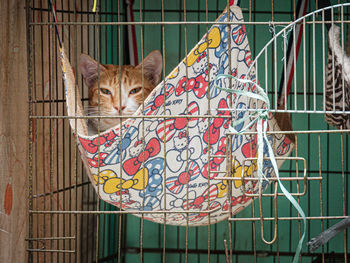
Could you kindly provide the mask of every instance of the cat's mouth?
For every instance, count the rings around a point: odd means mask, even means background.
[[[108,110],[102,108],[98,109],[98,107],[90,107],[92,106],[85,108],[85,112],[87,112],[87,115],[90,116],[114,116],[112,117],[117,116],[131,115],[136,112],[137,109],[126,109],[121,112],[120,112],[117,110],[116,109]]]
[[[85,108],[85,111],[89,117],[90,116],[112,117],[114,118],[105,118],[99,119],[97,118],[89,119],[89,123],[91,124],[93,128],[97,130],[97,126],[102,131],[112,128],[118,125],[127,119],[127,117],[122,117],[124,116],[129,116],[133,114],[137,109],[134,112],[133,109],[124,109],[119,115],[119,111],[115,109],[109,110],[107,110],[101,107],[100,109],[96,107],[89,106]]]

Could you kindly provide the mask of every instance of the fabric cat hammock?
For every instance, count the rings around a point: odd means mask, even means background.
[[[152,211],[144,214],[144,218],[155,222],[176,225],[204,225],[221,221],[228,218],[228,214],[227,181],[215,179],[219,171],[226,171],[226,141],[226,133],[230,120],[235,121],[249,114],[248,108],[263,108],[262,103],[244,96],[233,96],[232,108],[238,111],[228,111],[230,94],[214,87],[213,79],[219,74],[231,74],[238,78],[256,81],[254,70],[247,74],[252,59],[244,26],[240,23],[233,24],[229,27],[225,23],[213,25],[208,32],[181,63],[153,91],[144,102],[144,110],[139,108],[132,118],[126,120],[121,125],[94,136],[87,136],[87,123],[82,117],[84,113],[79,96],[76,92],[74,74],[63,49],[61,51],[62,66],[65,83],[68,115],[72,117],[70,124],[77,138],[81,156],[93,186],[101,199],[124,210],[134,212],[137,217],[142,215],[137,211]],[[237,135],[233,137],[232,151],[235,177],[247,176],[256,177],[256,161],[246,161],[247,158],[256,157],[257,136]],[[251,198],[244,195],[241,181],[234,181],[232,189],[232,210],[234,215],[250,204]],[[288,156],[293,148],[292,142],[283,135],[267,136],[274,146],[275,157]],[[218,18],[217,22],[228,22],[228,17],[231,22],[243,22],[243,17],[239,7],[231,5],[229,11],[225,10]],[[219,85],[228,88],[230,84],[242,90],[254,91],[254,85],[242,84],[234,80],[222,79]],[[265,160],[262,173],[268,178],[274,176],[271,161]],[[250,181],[245,184],[245,189],[250,193],[258,193],[258,183]],[[276,131],[280,130],[274,118],[270,115],[267,129]],[[249,123],[249,119],[237,127],[238,130]],[[256,131],[255,124],[248,131]],[[282,160],[278,159],[278,166],[282,165]],[[146,118],[135,118],[144,114]],[[267,187],[268,183],[264,183],[263,190]],[[218,118],[205,118],[210,115]],[[166,216],[160,211],[167,211]],[[209,158],[209,152],[214,157]]]

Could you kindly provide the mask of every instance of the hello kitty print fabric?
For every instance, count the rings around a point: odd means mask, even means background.
[[[176,225],[204,225],[215,223],[228,218],[229,201],[227,197],[228,182],[216,179],[217,176],[225,176],[226,168],[226,133],[230,123],[229,94],[214,87],[213,79],[219,74],[229,74],[231,64],[231,73],[238,78],[247,78],[256,82],[254,71],[246,75],[252,60],[244,24],[232,24],[229,32],[229,26],[222,24],[215,24],[183,61],[178,66],[151,94],[146,100],[143,113],[140,108],[135,115],[160,116],[159,118],[134,118],[123,122],[121,130],[119,126],[103,133],[99,136],[84,136],[77,134],[80,151],[91,180],[100,198],[107,202],[125,210],[136,211],[170,211],[165,218],[163,213],[145,214],[143,217],[154,222]],[[256,136],[235,135],[232,141],[234,177],[249,176],[256,176],[256,161],[246,161],[250,157],[256,157]],[[249,114],[245,109],[263,106],[258,102],[243,96],[233,96],[232,108],[240,110],[232,112],[232,122]],[[243,194],[242,180],[232,182],[232,210],[235,215],[253,200]],[[276,157],[289,155],[293,146],[287,137],[270,135],[269,139],[274,147]],[[221,79],[220,86],[230,88],[230,80],[233,87],[254,92],[254,86],[237,83],[233,80]],[[236,6],[230,6],[230,21],[243,21],[241,10]],[[266,177],[275,176],[271,164],[267,159],[264,163],[263,171]],[[246,192],[255,193],[258,189],[257,183],[250,181],[245,184]],[[268,123],[268,130],[280,130],[272,116]],[[218,19],[219,23],[227,20],[228,13],[224,12]],[[250,120],[235,127],[238,131],[243,128]],[[217,118],[202,118],[207,115],[218,116]],[[256,131],[255,124],[248,131]],[[264,182],[263,187],[267,187],[268,183]],[[283,161],[278,161],[279,167]]]

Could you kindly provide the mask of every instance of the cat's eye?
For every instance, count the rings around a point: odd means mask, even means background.
[[[139,92],[141,89],[139,86],[138,88],[136,88],[132,89],[129,93],[131,96],[131,94],[135,94]]]
[[[107,95],[111,95],[111,93],[108,89],[102,88],[100,89],[102,93]]]

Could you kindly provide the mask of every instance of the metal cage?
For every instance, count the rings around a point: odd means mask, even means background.
[[[67,0],[55,1],[58,23],[53,22],[50,6],[45,1],[27,0],[27,11],[30,125],[29,160],[29,213],[28,258],[30,262],[291,262],[302,233],[302,218],[278,189],[277,180],[271,179],[271,185],[264,193],[251,196],[247,193],[246,198],[254,198],[251,205],[226,221],[201,227],[171,226],[149,222],[142,217],[138,218],[98,199],[87,177],[76,146],[76,139],[71,132],[65,106],[65,92],[61,75],[55,25],[58,24],[69,58],[74,69],[78,69],[78,54],[83,53],[94,55],[100,62],[119,65],[130,64],[128,26],[135,26],[138,57],[142,58],[153,49],[161,49],[163,56],[163,77],[170,72],[208,30],[220,13],[229,5],[229,1],[162,1],[116,1],[110,0],[98,1],[98,12],[92,12],[93,1]],[[343,98],[342,110],[326,110],[327,28],[327,24],[338,24],[341,29],[341,45],[345,50],[346,34],[349,29],[350,5],[342,1],[331,1],[338,6],[318,11],[320,1],[307,1],[306,9],[310,14],[298,20],[297,1],[256,1],[251,0],[240,3],[252,52],[253,62],[259,82],[270,98],[273,113],[290,117],[292,126],[274,134],[286,134],[294,140],[296,148],[280,169],[280,175],[284,184],[301,205],[307,216],[306,242],[349,214],[349,147],[348,130],[336,130],[324,121],[324,114],[349,114]],[[348,230],[345,230],[315,252],[309,252],[304,242],[299,262],[347,262],[349,245]],[[233,177],[235,166],[228,149],[228,166],[226,171],[219,171],[234,179],[225,179],[230,185],[256,179]],[[286,95],[289,78],[286,72],[288,67],[292,68],[289,97],[279,96],[279,87]],[[87,88],[81,88],[80,92],[84,105],[88,102]],[[131,4],[134,9],[134,21],[127,20]],[[227,133],[227,141],[232,142],[238,133]],[[82,78],[76,74],[77,86],[84,87]],[[287,54],[294,58],[292,65],[288,65]],[[245,133],[252,141],[257,133]],[[288,54],[288,41],[294,44]],[[304,28],[298,39],[298,31],[300,26]],[[326,18],[327,11],[331,16],[331,21]]]

